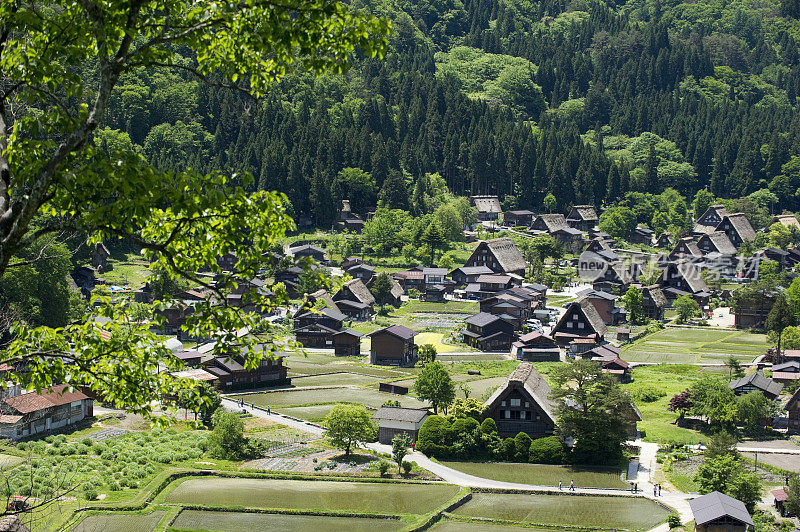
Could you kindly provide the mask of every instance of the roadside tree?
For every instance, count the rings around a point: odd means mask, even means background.
[[[337,404],[328,414],[322,423],[328,428],[326,435],[336,447],[345,451],[345,455],[349,455],[353,445],[374,441],[376,431],[369,412],[363,405]]]
[[[398,466],[398,474],[400,474],[404,458],[408,454],[408,450],[411,444],[411,440],[406,433],[394,435],[392,442],[392,456]]]

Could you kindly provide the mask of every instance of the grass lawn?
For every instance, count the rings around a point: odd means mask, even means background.
[[[360,388],[323,388],[314,390],[278,391],[265,393],[247,394],[240,396],[229,396],[233,399],[243,398],[245,402],[264,407],[269,406],[281,412],[281,407],[298,406],[305,406],[336,403],[349,403],[362,404],[375,410],[388,400],[399,400],[404,407],[421,407],[426,405],[411,397],[380,392],[376,390]]]
[[[551,486],[557,486],[560,479],[564,485],[569,485],[569,480],[574,480],[576,487],[617,488],[625,489],[629,487],[627,483],[621,480],[622,471],[593,468],[585,468],[568,466],[518,463],[490,463],[468,462],[443,462],[444,465],[471,475],[506,482]]]
[[[133,290],[137,289],[144,284],[150,274],[148,267],[148,263],[144,261],[126,262],[121,262],[112,260],[108,262],[114,266],[112,270],[103,272],[100,276],[106,279],[109,285],[129,285]]]
[[[354,532],[393,531],[404,527],[406,523],[398,519],[386,519],[352,518],[304,515],[288,515],[233,512],[223,512],[188,510],[183,510],[173,524],[171,528],[181,530],[212,530],[220,532],[251,532],[255,530],[266,532],[324,530],[334,532]]]
[[[705,436],[701,432],[687,428],[679,427],[675,424],[676,414],[667,410],[670,398],[676,394],[690,387],[703,376],[703,371],[698,366],[682,365],[667,365],[663,364],[656,366],[641,366],[633,369],[633,382],[621,386],[631,392],[637,406],[642,413],[643,421],[638,424],[640,430],[645,432],[645,441],[658,442],[662,440],[675,441],[686,443],[696,443]],[[637,390],[656,391],[664,395],[653,402],[645,402],[637,399]]]
[[[167,489],[166,502],[188,505],[242,506],[264,508],[309,509],[350,512],[369,512],[387,514],[421,514],[431,511],[455,495],[460,488],[449,484],[366,483],[358,482],[330,482],[272,479],[218,478],[191,478],[175,484],[173,490]]]
[[[96,531],[111,532],[142,532],[154,530],[166,513],[165,511],[156,511],[146,514],[102,514],[89,516],[82,520],[76,527],[72,529],[72,532],[92,532]]]
[[[767,347],[766,336],[745,331],[683,328],[668,328],[647,336],[623,348],[625,361],[682,364],[699,362],[722,363],[732,355],[741,361],[751,361],[756,357],[764,353]]]
[[[560,495],[475,493],[470,501],[454,510],[454,514],[458,515],[515,521],[528,524],[597,527],[605,527],[618,529],[645,530],[652,528],[665,520],[669,512],[662,507],[644,498],[612,497],[593,497]]]

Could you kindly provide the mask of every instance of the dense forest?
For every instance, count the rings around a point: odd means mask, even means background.
[[[150,71],[125,77],[116,91],[112,109],[97,137],[108,147],[132,147],[158,167],[252,173],[252,187],[286,192],[296,215],[306,214],[319,226],[329,226],[343,197],[351,197],[361,215],[380,201],[389,208],[413,209],[428,192],[429,174],[439,173],[454,194],[500,194],[505,207],[542,210],[545,195],[552,191],[560,211],[575,203],[611,204],[632,191],[657,195],[669,187],[688,197],[703,188],[722,198],[742,197],[769,188],[781,201],[775,208],[800,208],[800,2],[795,0],[664,2],[657,0],[602,1],[518,0],[376,0],[355,6],[392,19],[393,30],[386,58],[358,58],[350,72],[338,75],[290,75],[273,86],[266,97],[256,102],[236,91],[204,83],[188,73]]]

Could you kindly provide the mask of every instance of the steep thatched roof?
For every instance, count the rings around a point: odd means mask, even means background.
[[[516,246],[510,238],[498,238],[489,240],[483,242],[493,254],[503,271],[508,272],[512,272],[526,269],[527,265],[521,251]]]
[[[744,213],[734,213],[726,216],[719,225],[717,229],[724,224],[726,219],[728,220],[743,241],[753,240],[756,235],[755,231]]]
[[[511,386],[521,386],[542,409],[546,414],[554,423],[557,421],[556,408],[556,403],[549,397],[552,391],[550,387],[542,376],[529,362],[522,362],[509,376],[507,381],[497,389],[491,397],[484,403],[491,408],[495,402],[499,400],[506,390]]]

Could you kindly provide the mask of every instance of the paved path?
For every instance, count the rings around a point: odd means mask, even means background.
[[[326,430],[318,425],[286,416],[276,413],[267,413],[267,411],[257,407],[252,407],[245,402],[244,410],[250,413],[256,417],[262,418],[300,430],[308,432],[317,436],[322,436]],[[222,401],[222,405],[226,408],[233,411],[241,411],[243,408],[238,401],[234,401],[223,397]]]
[[[523,484],[500,481],[473,476],[446,466],[432,460],[418,451],[414,451],[407,455],[408,460],[436,475],[446,482],[466,487],[497,489],[505,489],[549,493],[556,493],[560,490],[555,486]],[[675,509],[685,524],[693,519],[688,503],[689,494],[663,492],[661,497],[653,497],[653,486],[650,482],[651,470],[654,467],[658,444],[638,441],[629,443],[640,447],[641,451],[635,479],[639,489],[638,496],[659,501]],[[246,404],[244,409],[255,416],[319,435],[324,433],[325,428],[275,413],[269,413],[259,408],[254,408]],[[630,490],[576,487],[574,493],[588,495],[631,495]],[[364,447],[377,452],[391,455],[391,446],[378,443],[369,443]],[[239,402],[224,398],[222,402],[225,407],[232,410],[242,410]],[[663,523],[649,532],[669,532],[669,527]],[[560,491],[568,491],[566,486]]]

